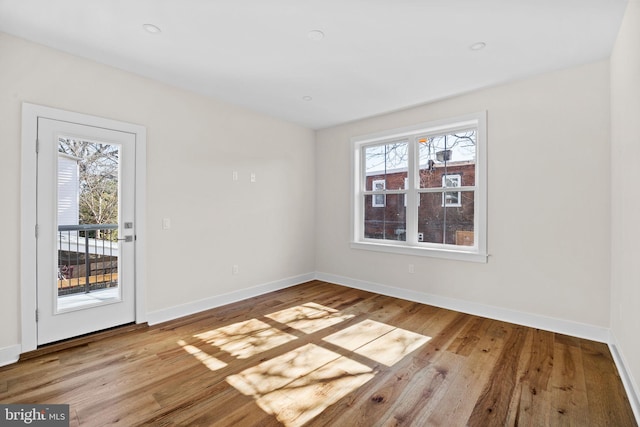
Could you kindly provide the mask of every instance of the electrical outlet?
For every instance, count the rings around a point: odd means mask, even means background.
[[[415,273],[415,271],[414,264],[409,264],[408,267],[408,272],[411,274]]]

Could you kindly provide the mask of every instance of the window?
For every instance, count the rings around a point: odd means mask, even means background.
[[[460,192],[444,192],[442,200],[442,206],[447,207],[461,207],[461,201]],[[457,174],[453,175],[442,175],[442,187],[447,188],[461,187],[461,175]]]
[[[358,137],[352,138],[353,162],[353,200],[352,248],[486,262],[486,112],[453,119],[429,123]]]
[[[385,207],[385,194],[374,194],[372,200],[372,207]],[[373,180],[372,184],[372,189],[375,191],[380,191],[385,190],[385,180],[384,179],[380,180]]]

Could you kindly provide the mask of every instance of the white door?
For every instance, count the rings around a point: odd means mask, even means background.
[[[37,194],[37,344],[45,344],[135,321],[135,167],[136,139],[133,133],[70,122],[38,117]]]

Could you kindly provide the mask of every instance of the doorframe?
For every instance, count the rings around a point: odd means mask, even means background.
[[[135,208],[134,219],[136,226],[135,257],[135,323],[146,323],[146,227],[145,223],[146,211],[146,127],[139,125],[24,102],[22,106],[21,186],[21,247],[20,251],[21,321],[21,354],[37,349],[37,324],[36,320],[37,298],[36,206],[37,196],[37,166],[36,143],[38,133],[38,118],[45,118],[116,130],[134,134],[136,143],[135,152]]]

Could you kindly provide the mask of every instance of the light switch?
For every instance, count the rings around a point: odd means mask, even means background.
[[[257,182],[256,181],[256,175],[255,173],[251,173],[250,177],[250,181],[253,183]]]
[[[163,218],[162,223],[162,229],[170,229],[171,227],[171,222],[170,218]]]

